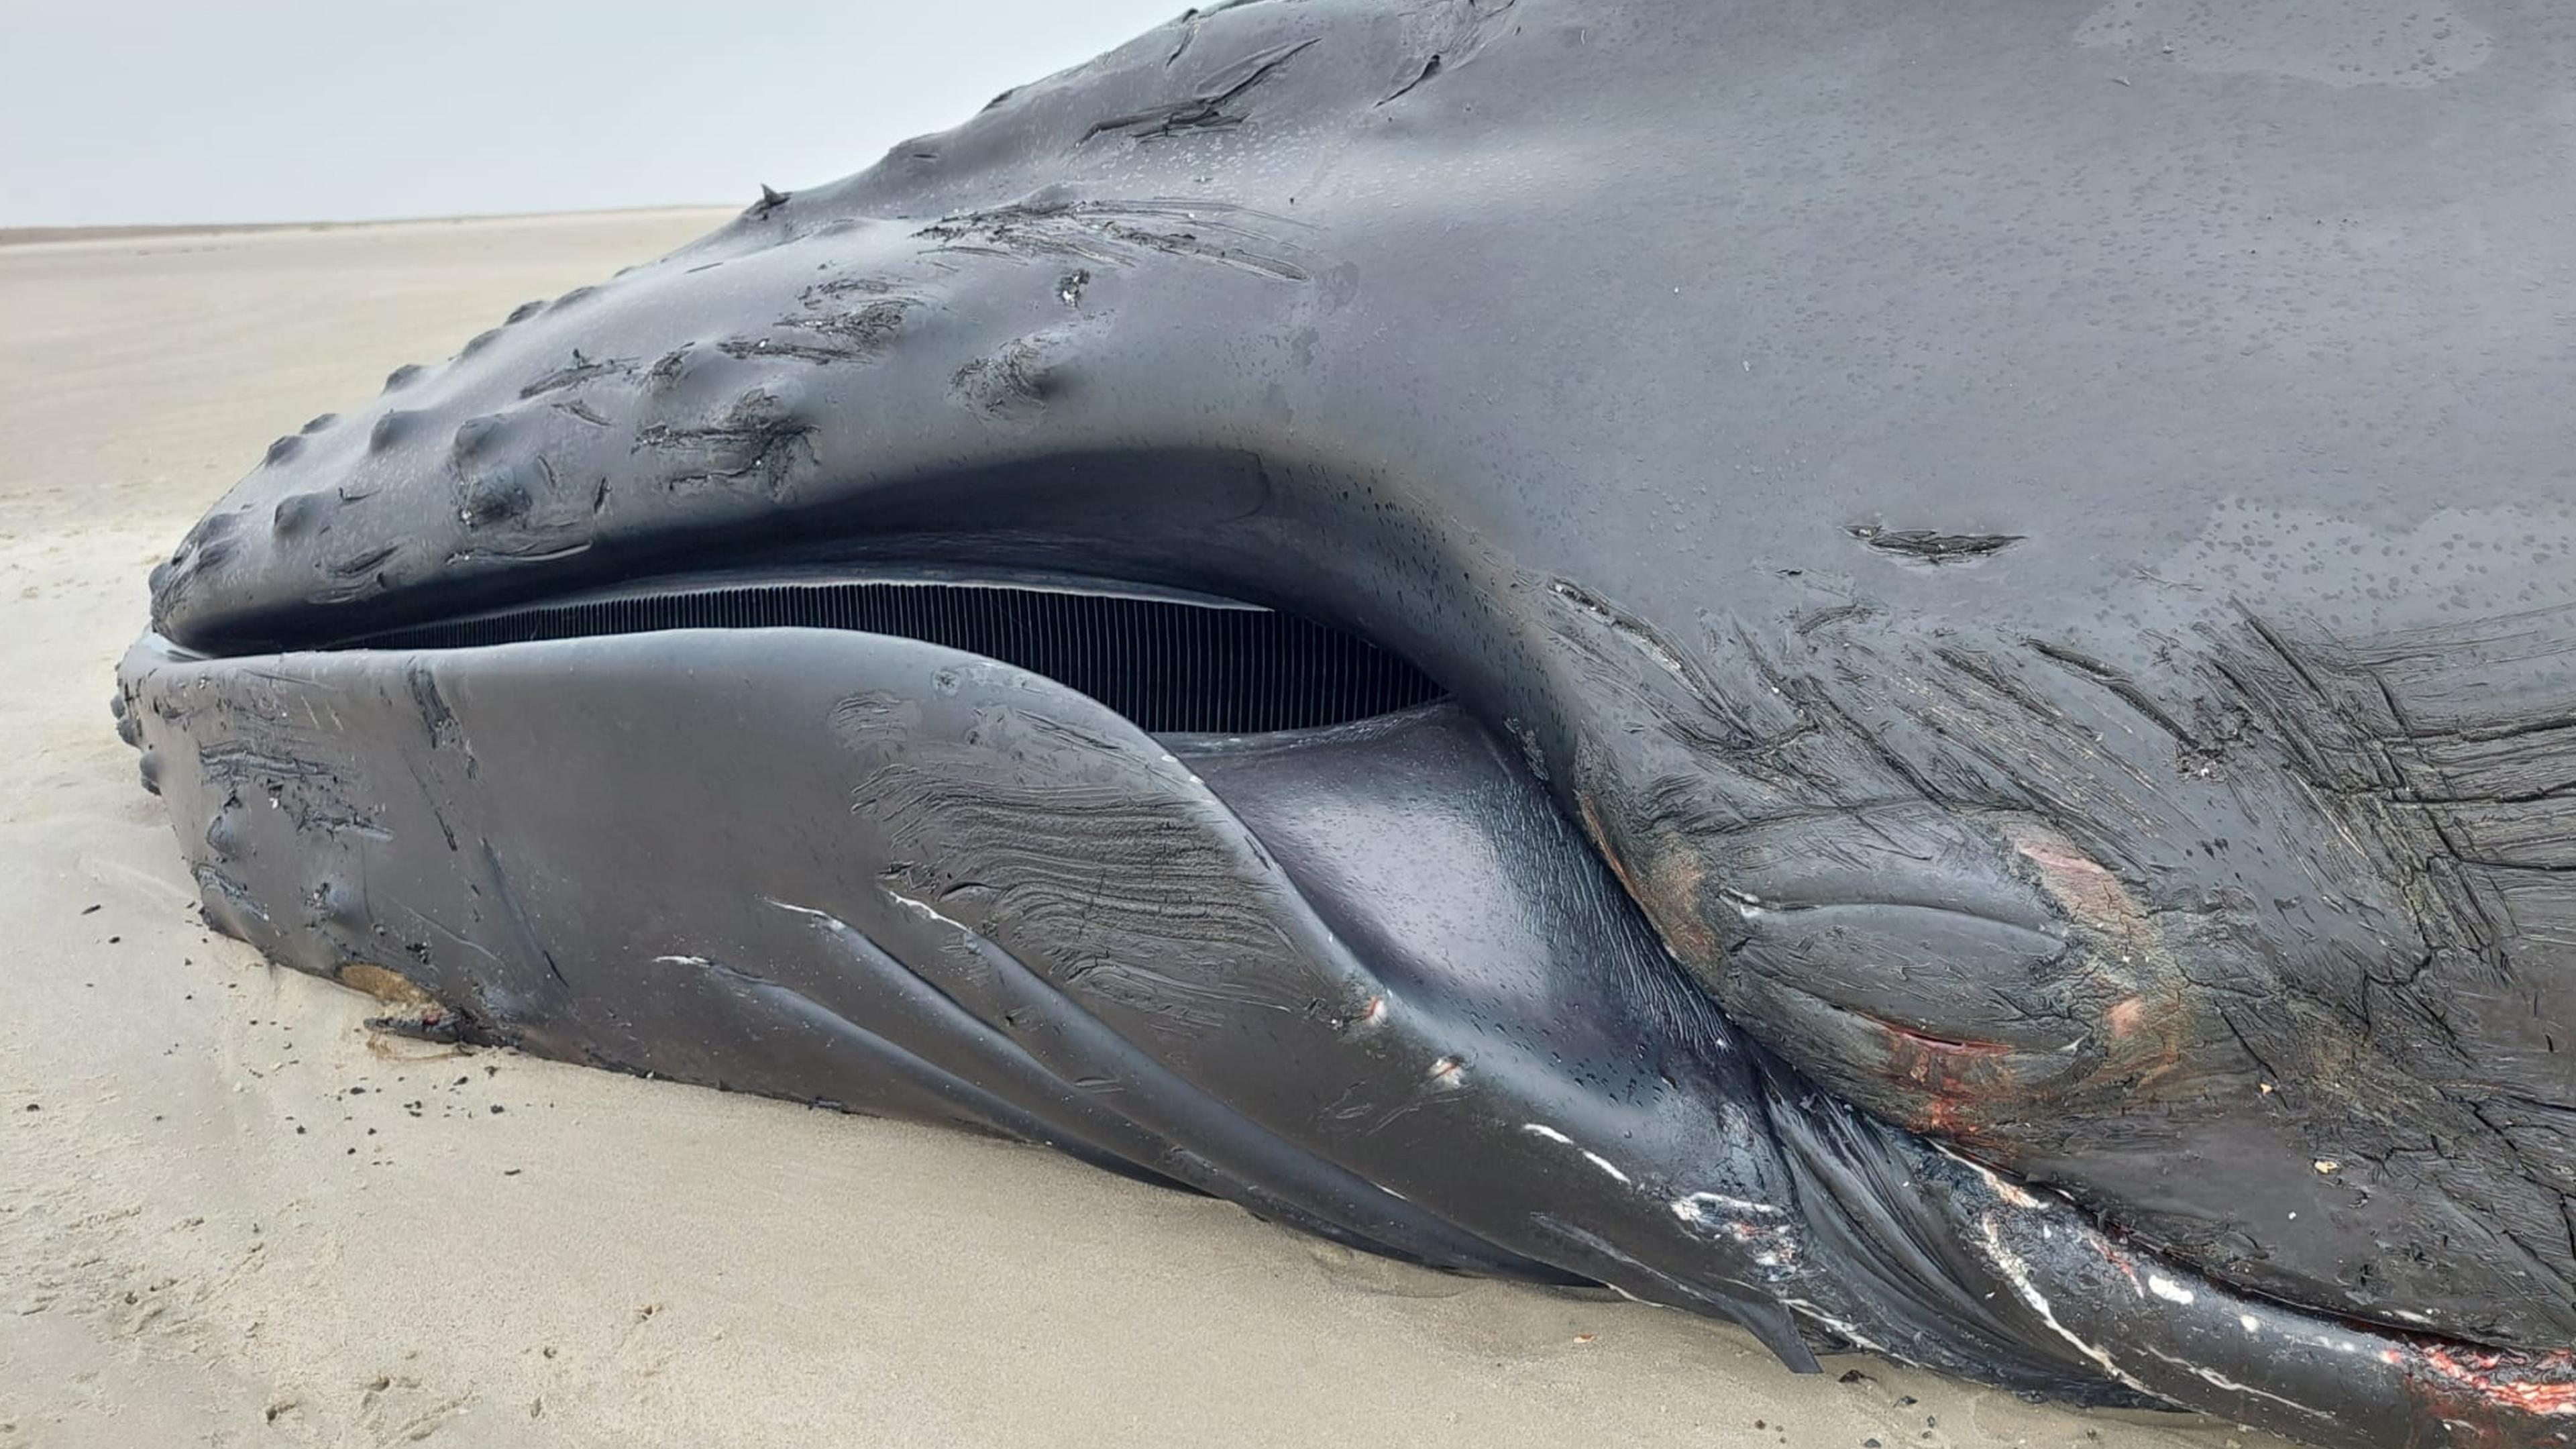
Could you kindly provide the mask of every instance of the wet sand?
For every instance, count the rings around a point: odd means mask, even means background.
[[[466,1053],[369,1033],[367,998],[278,968],[203,929],[158,803],[143,794],[106,713],[114,661],[144,622],[144,573],[275,435],[368,398],[396,364],[445,355],[518,302],[593,280],[707,230],[719,212],[663,212],[247,232],[127,235],[0,247],[0,783],[0,1449],[190,1445],[1018,1445],[1649,1446],[1931,1449],[1954,1445],[2273,1449],[2279,1441],[2184,1416],[2066,1413],[1855,1357],[1798,1379],[1735,1330],[1617,1300],[1460,1279],[1361,1257],[1260,1224],[1229,1205],[1138,1186],[1032,1149],[484,1051]]]

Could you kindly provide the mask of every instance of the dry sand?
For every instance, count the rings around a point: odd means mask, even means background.
[[[1734,1330],[1623,1302],[1449,1277],[1367,1259],[1257,1223],[1229,1205],[1136,1186],[1033,1149],[481,1051],[467,1056],[369,1034],[362,997],[265,964],[201,928],[165,822],[106,715],[113,661],[144,622],[144,572],[275,434],[368,397],[395,364],[444,355],[517,302],[591,280],[705,230],[714,213],[681,212],[77,241],[0,248],[0,943],[0,1449],[183,1445],[1336,1445],[2050,1446],[2210,1449],[2275,1441],[2181,1416],[2069,1414],[1854,1357],[1796,1379]]]

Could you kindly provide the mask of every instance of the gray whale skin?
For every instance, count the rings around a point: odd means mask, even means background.
[[[2330,1446],[2538,1446],[2576,1439],[2576,10],[2543,0],[1903,5],[1890,0],[1261,0],[1188,15],[825,187],[775,193],[677,254],[517,311],[445,363],[399,370],[376,402],[281,438],[162,565],[115,703],[218,925],[282,962],[408,1001],[406,1022],[572,1060],[1003,1133],[1438,1268],[1605,1286],[1743,1325],[1796,1371],[1851,1349],[2073,1402],[2186,1405]]]

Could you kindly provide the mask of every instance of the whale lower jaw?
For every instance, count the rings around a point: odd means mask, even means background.
[[[1520,759],[1423,682],[1390,674],[1333,688],[1175,685],[1110,706],[1040,672],[926,639],[816,623],[765,585],[745,585],[724,628],[645,592],[520,612],[334,650],[205,658],[146,635],[120,667],[119,721],[169,807],[211,923],[297,970],[427,1000],[439,1028],[572,1061],[972,1128],[1048,1145],[1114,1170],[1228,1197],[1280,1224],[1448,1269],[1587,1283],[1740,1323],[1800,1370],[1816,1348],[1861,1348],[1963,1376],[2083,1402],[2183,1404],[2298,1436],[2347,1444],[2557,1443],[2576,1425],[2576,1366],[2567,1354],[2497,1353],[2353,1324],[2245,1295],[2113,1238],[2075,1209],[1848,1109],[1739,1034],[1671,960]],[[842,595],[850,620],[884,624],[883,607]]]

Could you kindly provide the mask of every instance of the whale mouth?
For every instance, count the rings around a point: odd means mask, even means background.
[[[1292,613],[1205,595],[1133,584],[1029,574],[980,578],[949,571],[920,570],[853,577],[742,574],[649,581],[371,633],[324,645],[325,650],[439,650],[689,629],[795,628],[856,632],[917,640],[1012,664],[1098,701],[1149,733],[1242,735],[1333,727],[1444,699],[1443,687],[1409,661],[1353,633]]]

